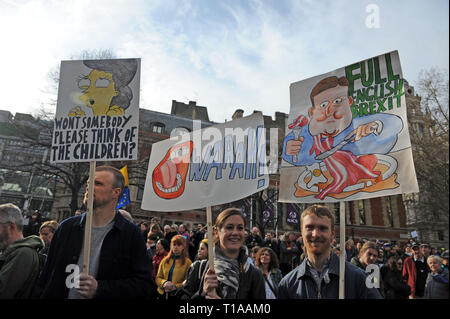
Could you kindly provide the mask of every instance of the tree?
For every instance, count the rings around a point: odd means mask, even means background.
[[[414,102],[419,104],[412,107],[418,107],[423,115],[420,120],[415,121],[413,117],[410,121],[410,134],[413,147],[413,155],[420,192],[415,207],[418,222],[424,223],[448,223],[449,207],[449,97],[449,87],[448,72],[432,69],[420,72],[417,88],[420,98]]]

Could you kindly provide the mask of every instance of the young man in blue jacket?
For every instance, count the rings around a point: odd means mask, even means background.
[[[279,299],[339,299],[339,257],[331,251],[331,243],[334,238],[335,233],[334,228],[334,216],[327,207],[318,205],[312,205],[305,210],[301,216],[301,224],[302,234],[306,251],[306,255],[301,264],[285,276],[281,281],[279,285]],[[368,288],[366,285],[366,273],[362,270],[348,262],[345,262],[345,299],[382,299],[376,288]]]
[[[116,211],[116,206],[124,187],[124,178],[120,171],[113,167],[107,166],[100,166],[96,168],[94,184],[94,197],[92,223],[89,274],[82,273],[83,257],[83,248],[86,213],[72,217],[62,222],[54,234],[45,266],[37,285],[36,296],[42,298],[90,299],[95,298],[144,298],[150,296],[152,285],[150,267],[146,254],[146,248],[139,228]],[[87,189],[85,194],[84,201],[87,206]]]

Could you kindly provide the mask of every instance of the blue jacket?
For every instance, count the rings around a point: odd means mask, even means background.
[[[339,257],[331,252],[329,267],[329,283],[322,282],[320,294],[314,279],[306,269],[307,266],[306,257],[300,265],[285,276],[281,281],[278,288],[278,299],[339,299]],[[345,299],[381,299],[381,296],[376,288],[367,288],[365,283],[367,274],[364,271],[348,262],[345,263]]]
[[[123,217],[120,213],[116,213],[114,220],[114,225],[110,232],[106,235],[101,248],[97,278],[98,286],[95,298],[143,298],[149,296],[152,288],[150,267],[140,229],[135,225]],[[65,219],[59,226],[53,236],[45,266],[41,276],[38,281],[35,293],[36,297],[53,299],[60,298],[67,298],[69,290],[66,286],[66,277],[72,273],[65,273],[68,264],[77,264],[81,251],[84,236],[85,218],[86,214]]]

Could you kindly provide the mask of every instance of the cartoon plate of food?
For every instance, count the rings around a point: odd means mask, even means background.
[[[333,193],[331,192],[326,195],[336,199],[346,198],[359,192],[377,192],[386,189],[393,189],[399,187],[399,185],[396,180],[398,176],[396,172],[398,164],[396,159],[388,155],[380,154],[373,154],[374,159],[376,159],[376,163],[373,170],[380,173],[377,178],[369,179],[361,179],[356,181],[356,183],[347,186],[339,192]],[[325,163],[319,162],[305,167],[305,170],[300,174],[296,183],[294,184],[296,189],[295,194],[296,197],[304,197],[312,195],[316,197],[333,182],[333,177],[328,171]]]

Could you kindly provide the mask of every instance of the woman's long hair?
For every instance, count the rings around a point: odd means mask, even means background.
[[[255,258],[255,266],[262,269],[262,265],[260,260],[261,258],[262,253],[266,251],[269,253],[270,257],[270,261],[269,266],[268,268],[269,272],[275,269],[279,268],[279,263],[278,258],[274,251],[270,248],[266,247],[263,247],[258,250],[258,251]]]
[[[186,260],[187,257],[188,259],[186,248],[186,240],[183,236],[179,235],[176,235],[171,239],[170,250],[168,254],[160,263],[164,263],[169,262],[173,255],[173,247],[175,243],[183,246],[183,250],[180,256],[180,260],[182,265],[184,265]]]

